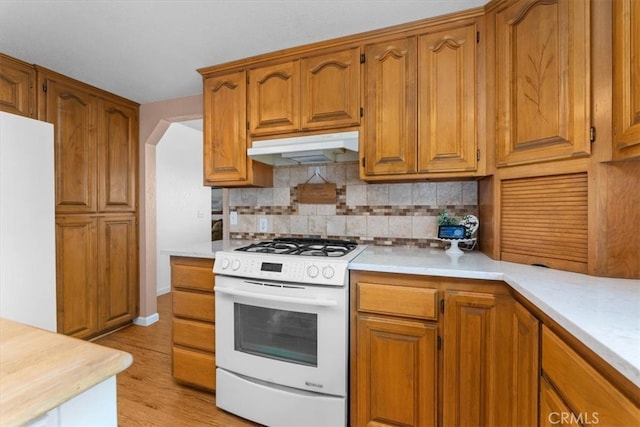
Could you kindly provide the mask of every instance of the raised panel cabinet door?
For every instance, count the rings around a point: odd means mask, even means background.
[[[496,338],[498,323],[498,303],[495,295],[464,292],[447,292],[445,298],[443,353],[443,426],[484,426],[501,425],[496,421],[497,404],[507,405],[507,402],[499,402],[495,387],[497,374],[499,376],[498,358],[496,351]]]
[[[540,392],[539,427],[551,427],[560,425],[565,426],[581,426],[576,416],[552,387],[544,378],[540,378]]]
[[[38,77],[44,92],[41,92],[40,119],[54,124],[56,213],[95,213],[97,209],[97,125],[97,97],[72,81],[68,81],[61,77],[47,78],[46,73],[43,78]]]
[[[433,323],[384,317],[380,316],[357,315],[357,414],[356,427],[367,426],[437,426],[437,325]]]
[[[640,3],[636,0],[613,0],[613,130],[613,159],[622,159],[640,157]]]
[[[472,171],[477,169],[477,93],[476,89],[477,61],[476,24],[474,20],[461,22],[460,26],[423,35],[419,39],[418,55],[419,61],[418,146],[419,155],[418,172],[461,171]]]
[[[35,117],[36,94],[35,85],[36,76],[34,67],[31,65],[7,56],[0,53],[0,111],[2,111],[29,117]]]
[[[360,121],[360,48],[355,48],[345,51],[301,59],[302,88],[301,93],[301,128],[306,129],[311,129],[358,125]]]
[[[255,135],[296,131],[300,125],[300,77],[299,60],[281,64],[253,69],[249,71],[249,100],[248,104],[250,119],[250,134]]]
[[[210,184],[216,184],[222,182],[247,181],[248,177],[247,138],[246,133],[246,72],[242,71],[236,73],[206,78],[204,84],[204,182]]]
[[[98,329],[96,304],[97,298],[96,256],[97,246],[97,221],[95,217],[76,215],[78,216],[57,216],[56,221],[56,241],[57,321],[57,332],[78,338],[85,338],[95,334]]]
[[[98,307],[99,329],[105,330],[130,323],[137,314],[138,284],[137,263],[136,224],[135,215],[101,216],[98,221],[98,298],[96,303]]]
[[[98,165],[98,207],[100,212],[120,212],[124,211],[133,212],[136,208],[136,198],[138,158],[138,118],[137,108],[105,99],[100,101]]]
[[[495,55],[496,73],[495,78],[497,110],[497,166],[506,166],[589,155],[591,116],[590,2],[567,0],[518,0],[504,3],[495,13],[496,46],[487,49]]]
[[[365,47],[365,79],[364,136],[363,140],[364,148],[364,175],[396,175],[416,172],[417,122],[417,39],[412,37],[384,43],[369,45]]]
[[[509,376],[511,403],[501,407],[510,411],[510,425],[525,427],[534,427],[538,425],[538,384],[540,368],[539,363],[539,339],[540,323],[538,319],[519,303],[515,301],[509,315],[511,321],[510,330],[510,341],[508,346],[498,346],[509,360],[510,370],[505,373]]]

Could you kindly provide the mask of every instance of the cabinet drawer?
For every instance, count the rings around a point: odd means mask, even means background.
[[[437,290],[433,289],[412,287],[397,286],[365,283],[358,283],[358,289],[357,302],[359,311],[363,311],[426,319],[437,319]]]
[[[174,290],[173,293],[173,310],[174,316],[183,317],[207,321],[214,322],[215,318],[215,302],[214,295],[212,294],[189,292]]]
[[[176,257],[171,257],[171,280],[172,286],[186,288],[209,291],[213,291],[214,287],[213,259],[184,258]]]
[[[173,320],[173,343],[215,353],[215,328],[214,324],[175,318]]]
[[[640,419],[640,410],[615,387],[563,341],[547,328],[543,326],[542,333],[542,364],[543,374],[548,378],[564,400],[575,414],[592,417],[597,416],[599,421],[603,425],[636,425]],[[541,413],[541,419],[547,415]],[[596,418],[591,418],[594,422]]]
[[[173,375],[176,380],[184,382],[210,390],[215,390],[215,356],[211,354],[206,354],[194,351],[173,347]]]

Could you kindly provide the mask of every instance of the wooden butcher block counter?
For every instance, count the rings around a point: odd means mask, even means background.
[[[0,426],[23,425],[44,415],[129,367],[133,360],[131,355],[127,353],[40,329],[5,319],[0,319]]]

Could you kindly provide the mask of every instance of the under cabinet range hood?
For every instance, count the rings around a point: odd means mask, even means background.
[[[358,160],[358,131],[345,132],[265,140],[253,141],[253,147],[248,149],[247,153],[253,160],[276,166],[284,166],[304,164],[311,164],[341,162]]]

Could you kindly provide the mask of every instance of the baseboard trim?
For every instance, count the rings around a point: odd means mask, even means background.
[[[152,314],[152,315],[144,317],[137,317],[133,319],[133,323],[136,325],[140,326],[144,326],[146,327],[151,325],[159,320],[159,314],[157,313]]]

